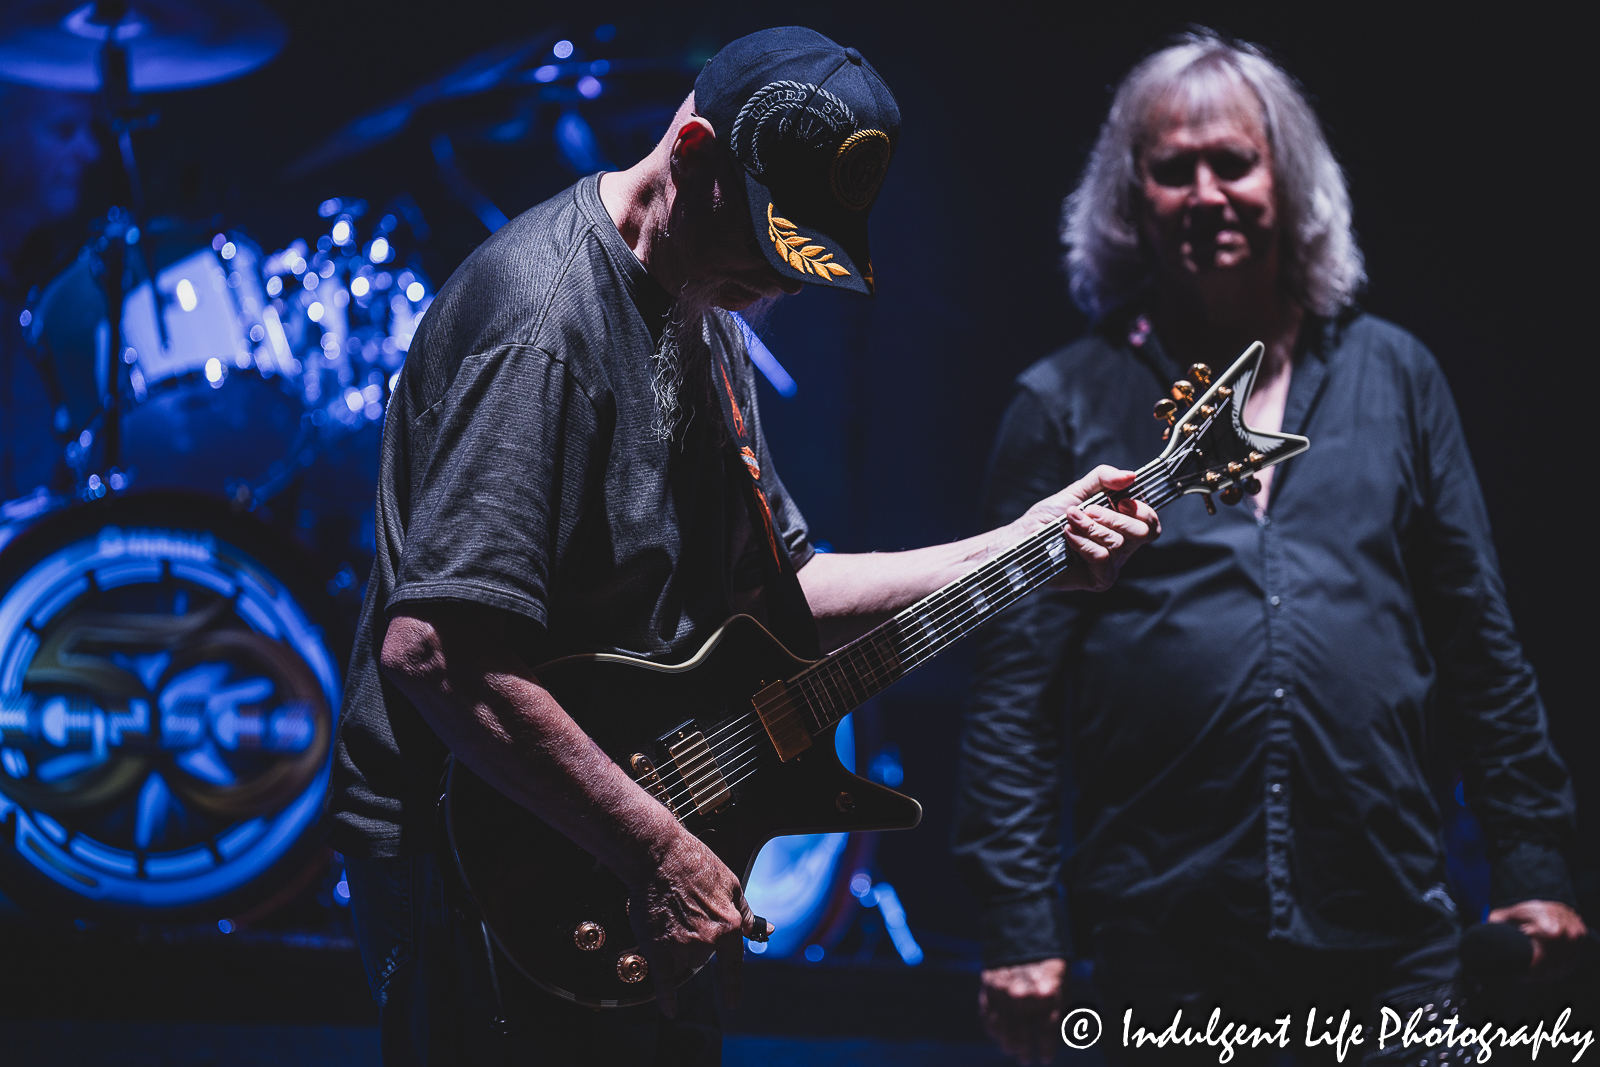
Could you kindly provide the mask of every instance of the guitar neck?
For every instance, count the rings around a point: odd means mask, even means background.
[[[828,727],[884,689],[1064,571],[1076,556],[1063,532],[1064,519],[1049,524],[968,573],[908,607],[884,623],[812,665],[785,684],[789,693],[800,697],[807,710],[807,725],[816,731]],[[1147,497],[1147,489],[1166,480],[1150,477],[1165,470],[1159,459],[1140,469],[1131,493],[1158,506],[1169,501]],[[1083,503],[1109,507],[1112,500],[1099,493]]]

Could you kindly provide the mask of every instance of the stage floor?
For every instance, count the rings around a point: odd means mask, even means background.
[[[162,1023],[0,1019],[0,1043],[8,1067],[274,1067],[290,1062],[299,1067],[381,1067],[376,1028],[341,1025]],[[723,1063],[728,1067],[1000,1067],[1008,1062],[996,1049],[982,1043],[878,1040],[866,1038],[811,1038],[730,1034],[725,1038]]]
[[[226,938],[176,930],[48,932],[27,924],[0,924],[0,1060],[7,1067],[184,1067],[294,1064],[298,1067],[359,1067],[380,1064],[376,1016],[353,944],[337,930],[268,936],[264,930]],[[743,1004],[725,1015],[724,1063],[733,1067],[843,1067],[858,1064],[876,1067],[999,1067],[1007,1062],[983,1035],[976,1014],[977,974],[970,970],[940,966],[794,964],[748,958]],[[1080,1067],[1100,1067],[1097,1056]]]

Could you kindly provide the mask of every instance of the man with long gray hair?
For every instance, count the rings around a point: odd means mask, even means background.
[[[1271,1028],[1284,1015],[1352,1013],[1375,1026],[1381,1008],[1454,1012],[1461,922],[1449,885],[1427,749],[1437,731],[1459,748],[1467,800],[1483,825],[1492,863],[1489,916],[1531,936],[1535,971],[1559,971],[1584,933],[1563,851],[1574,825],[1571,783],[1549,740],[1536,682],[1512,630],[1481,496],[1449,389],[1433,357],[1413,336],[1354,307],[1364,276],[1344,175],[1302,90],[1256,47],[1197,31],[1143,60],[1121,83],[1079,186],[1065,202],[1063,234],[1071,293],[1095,322],[1089,335],[1021,374],[991,460],[987,505],[990,524],[1012,519],[1045,490],[1100,462],[1132,468],[1162,447],[1150,405],[1196,362],[1222,368],[1257,339],[1268,351],[1243,413],[1249,426],[1309,435],[1311,451],[1263,474],[1250,505],[1209,516],[1196,498],[1170,508],[1161,540],[1130,563],[1116,589],[1099,599],[1051,591],[1020,604],[986,635],[965,725],[957,861],[982,902],[985,962],[979,1006],[992,1036],[1025,1061],[1052,1059],[1068,957],[1091,963],[1108,1030],[1121,1031],[1124,1015],[1160,1034],[1180,1008],[1199,1033],[1211,1012]],[[1073,767],[1071,857],[1060,893],[1063,758]],[[1113,1058],[1141,1055],[1110,1036],[1102,1045]],[[1148,1049],[1168,1061],[1217,1049]]]

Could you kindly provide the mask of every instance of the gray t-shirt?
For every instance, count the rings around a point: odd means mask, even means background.
[[[428,849],[445,748],[411,703],[380,675],[377,662],[389,616],[418,601],[464,601],[507,612],[529,666],[575,652],[616,652],[662,661],[685,659],[730,613],[764,614],[764,538],[751,537],[744,464],[732,459],[719,403],[713,396],[691,396],[696,413],[670,442],[654,438],[653,356],[671,304],[667,295],[636,259],[603,208],[594,176],[514,219],[468,258],[439,293],[418,332],[386,415],[376,506],[376,552],[349,670],[336,748],[331,803],[333,847],[358,856],[387,856]],[[726,353],[754,431],[762,484],[795,567],[812,556],[805,522],[783,489],[766,449],[742,327],[720,310],[706,324],[706,339]]]

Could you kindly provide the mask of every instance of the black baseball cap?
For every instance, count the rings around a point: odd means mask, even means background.
[[[871,295],[875,286],[868,244],[867,220],[899,138],[900,115],[891,91],[856,49],[843,47],[815,31],[798,26],[762,30],[728,44],[708,62],[695,83],[695,112],[708,120],[744,172],[748,202],[757,242],[773,267],[784,275],[807,283],[829,285]]]

